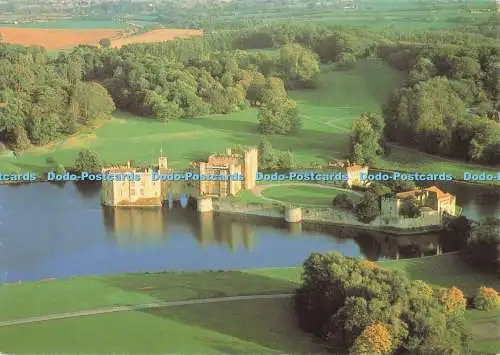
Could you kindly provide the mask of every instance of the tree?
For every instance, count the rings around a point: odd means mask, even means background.
[[[340,193],[335,196],[332,202],[333,206],[344,210],[351,211],[352,211],[354,207],[354,203],[349,196],[345,193]]]
[[[409,198],[404,200],[400,208],[400,215],[410,218],[416,218],[421,216],[421,213],[420,206],[417,200],[413,198]]]
[[[93,122],[100,117],[111,114],[116,108],[112,99],[105,88],[99,84],[95,83],[78,83],[76,87],[75,93],[71,99],[79,110],[79,122],[83,124],[88,124]]]
[[[486,311],[494,310],[500,308],[500,296],[496,290],[492,288],[481,286],[477,291],[475,296],[473,300],[474,307],[479,310]]]
[[[272,146],[270,142],[264,137],[262,137],[258,147],[259,165],[263,170],[285,170],[293,168],[294,162],[292,153],[288,151],[284,152],[276,151]]]
[[[281,47],[278,63],[282,76],[287,88],[295,88],[303,86],[307,82],[311,81],[316,74],[320,71],[318,60],[316,54],[298,44],[288,44]]]
[[[295,101],[291,100],[283,100],[281,101],[275,101],[261,108],[258,115],[260,133],[265,135],[278,134],[287,134],[295,132],[301,127],[301,122]]]
[[[275,168],[277,158],[274,150],[270,142],[264,137],[262,137],[258,147],[259,166],[264,170],[270,170]]]
[[[77,157],[74,162],[73,167],[76,172],[81,172],[100,173],[103,166],[102,162],[97,153],[88,149],[84,149],[79,152]]]
[[[104,38],[100,40],[99,43],[102,48],[110,48],[112,43],[111,44],[111,40],[108,38]]]
[[[392,346],[392,338],[390,333],[384,325],[376,323],[374,323],[369,326],[363,330],[361,334],[356,340],[353,347],[354,353],[357,355],[386,354],[390,353]]]
[[[355,210],[358,220],[364,223],[369,223],[373,221],[376,217],[380,215],[379,198],[374,194],[370,192],[366,192],[364,195],[362,200],[356,205]]]
[[[380,144],[383,131],[383,122],[378,117],[368,113],[369,114],[364,114],[353,122],[352,132],[350,138],[350,144],[351,160],[357,164],[366,165],[373,164],[377,155],[384,153]]]

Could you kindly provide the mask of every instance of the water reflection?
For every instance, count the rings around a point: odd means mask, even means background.
[[[348,256],[366,257],[372,260],[411,257],[436,253],[443,240],[440,234],[419,235],[399,237],[381,233],[313,224],[288,224],[280,220],[252,217],[200,214],[188,207],[184,208],[177,206],[154,209],[103,208],[100,203],[98,184],[46,184],[0,186],[0,275],[8,274],[8,281],[33,280],[49,277],[69,277],[79,275],[166,270],[190,270],[293,266],[298,265],[312,252],[338,251]],[[456,195],[467,213],[495,215],[500,216],[498,189],[476,190],[472,185]],[[443,252],[456,248],[456,244],[444,241]],[[477,201],[488,203],[486,207],[476,208]],[[473,199],[475,192],[484,198]],[[469,194],[470,189],[477,191]]]
[[[405,258],[422,256],[443,252],[443,233],[431,233],[412,235],[393,235],[385,233],[372,231],[361,231],[356,229],[324,225],[306,224],[287,224],[280,221],[255,217],[250,221],[247,217],[243,221],[237,216],[216,216],[212,213],[198,213],[189,208],[182,208],[178,206],[174,208],[150,209],[110,208],[103,208],[104,225],[109,237],[119,246],[127,247],[133,245],[160,243],[168,239],[169,227],[175,230],[179,228],[188,229],[188,234],[195,238],[202,249],[217,246],[223,246],[234,253],[240,250],[251,252],[255,250],[257,239],[255,232],[255,224],[283,230],[292,238],[308,231],[314,231],[326,234],[339,245],[343,244],[347,241],[354,240],[359,247],[362,255],[371,260]],[[454,250],[453,247],[447,247],[444,251]],[[287,246],[283,246],[283,253]]]
[[[227,246],[231,251],[235,252],[240,249],[252,251],[255,243],[255,234],[251,224],[229,219],[216,218],[213,213],[206,213],[200,214],[189,208],[176,205],[174,208],[164,208],[140,209],[103,207],[103,222],[109,237],[113,239],[118,245],[125,246],[158,243],[168,238],[169,231],[168,226],[188,228],[190,233],[202,247],[213,245],[220,245]]]

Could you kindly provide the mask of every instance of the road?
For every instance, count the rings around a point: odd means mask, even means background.
[[[0,327],[5,327],[9,326],[42,322],[46,321],[80,317],[120,312],[139,311],[150,309],[190,305],[239,301],[265,299],[291,298],[292,294],[268,294],[266,295],[258,295],[234,296],[198,299],[179,301],[170,301],[136,305],[132,306],[121,306],[102,308],[72,312],[60,313],[24,318],[4,321],[0,321]]]

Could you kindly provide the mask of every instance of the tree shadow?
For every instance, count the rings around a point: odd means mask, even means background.
[[[168,272],[118,275],[107,278],[107,283],[119,289],[130,292],[138,292],[155,298],[159,301],[198,299],[239,295],[286,293],[292,292],[298,285],[290,281],[237,271],[202,271],[200,272]]]
[[[283,353],[327,353],[318,341],[314,341],[312,337],[302,332],[296,323],[292,301],[288,299],[261,299],[259,300],[248,300],[209,304],[203,304],[147,310],[148,314],[182,323],[232,337],[267,348],[272,352]],[[235,344],[213,344],[213,339],[208,339],[211,345],[228,354],[242,353]]]
[[[209,117],[205,118],[199,118],[182,121],[184,122],[211,130],[216,130],[222,132],[229,132],[233,134],[239,132],[243,132],[246,134],[259,134],[258,129],[258,123],[256,119],[255,122],[231,119],[229,117],[222,119],[213,118]]]
[[[197,304],[140,310],[144,313],[198,327],[233,337],[268,348],[270,352],[285,353],[326,353],[320,344],[315,342],[309,335],[302,333],[296,323],[291,299],[287,298],[240,300],[202,304]],[[299,286],[296,282],[238,271],[204,271],[195,273],[188,272],[151,273],[122,275],[106,278],[108,284],[124,291],[147,294],[159,301],[173,301],[258,294],[292,293]],[[207,347],[225,353],[236,354],[245,352],[238,348],[240,344],[220,342],[214,339],[206,339]]]

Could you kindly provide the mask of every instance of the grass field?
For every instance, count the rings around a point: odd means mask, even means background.
[[[49,156],[65,166],[71,166],[79,150],[87,147],[98,152],[103,160],[108,163],[125,162],[129,159],[139,162],[154,163],[162,147],[172,168],[187,167],[190,161],[204,159],[210,154],[238,144],[257,145],[260,140],[258,132],[257,110],[249,109],[228,115],[221,115],[163,123],[146,118],[139,118],[120,112],[93,131],[83,133],[44,147],[33,148],[17,158],[0,157],[0,171],[42,171],[50,169],[46,162]],[[355,69],[347,71],[336,71],[325,67],[320,78],[321,85],[320,89],[291,92],[290,96],[298,102],[303,121],[303,129],[294,135],[270,137],[273,147],[281,151],[292,150],[295,161],[300,164],[325,163],[334,159],[344,158],[348,152],[349,134],[353,119],[368,111],[379,113],[381,105],[403,78],[401,73],[389,68],[384,62],[373,60],[359,61]],[[459,178],[463,176],[464,171],[483,171],[489,169],[479,166],[473,167],[465,163],[450,160],[404,148],[395,147],[389,155],[376,161],[375,168],[420,172],[441,172],[446,171]]]
[[[345,193],[345,191],[332,189],[328,189],[312,186],[273,186],[268,188],[267,188],[262,192],[263,196],[275,200],[286,203],[291,203],[297,206],[318,206],[331,207],[333,198],[340,193]],[[358,196],[354,194],[349,194],[354,198],[358,199]]]
[[[235,301],[215,304],[203,304],[154,309],[150,310],[89,316],[30,324],[0,327],[0,343],[4,352],[27,353],[73,353],[77,352],[108,353],[202,353],[318,353],[323,349],[309,337],[297,330],[290,302],[284,299]],[[134,305],[158,301],[194,299],[235,295],[292,292],[300,280],[301,268],[278,268],[220,272],[132,274],[100,277],[89,277],[18,284],[0,285],[0,321],[24,317],[121,305]],[[499,283],[494,277],[476,273],[462,266],[456,255],[443,255],[421,259],[381,262],[380,267],[403,270],[411,279],[424,279],[436,286],[458,286],[467,293],[472,292],[480,285],[489,285],[500,289]],[[491,335],[498,334],[500,312],[467,311],[468,324],[474,331],[478,340],[474,344],[474,349],[493,352],[500,342]],[[477,329],[490,330],[478,333]]]
[[[366,0],[358,3],[358,7],[354,9],[346,9],[335,7],[328,7],[311,5],[306,8],[302,7],[293,9],[280,7],[268,8],[264,11],[260,9],[242,11],[238,13],[228,10],[218,14],[215,20],[220,27],[234,26],[245,22],[262,23],[270,23],[288,20],[313,23],[318,25],[352,27],[358,27],[374,29],[387,29],[399,31],[427,31],[448,29],[481,22],[488,18],[494,10],[494,1],[488,0],[469,0],[465,2],[421,2],[417,3],[413,1],[374,1]],[[482,12],[469,13],[468,8],[480,9],[485,10]]]

